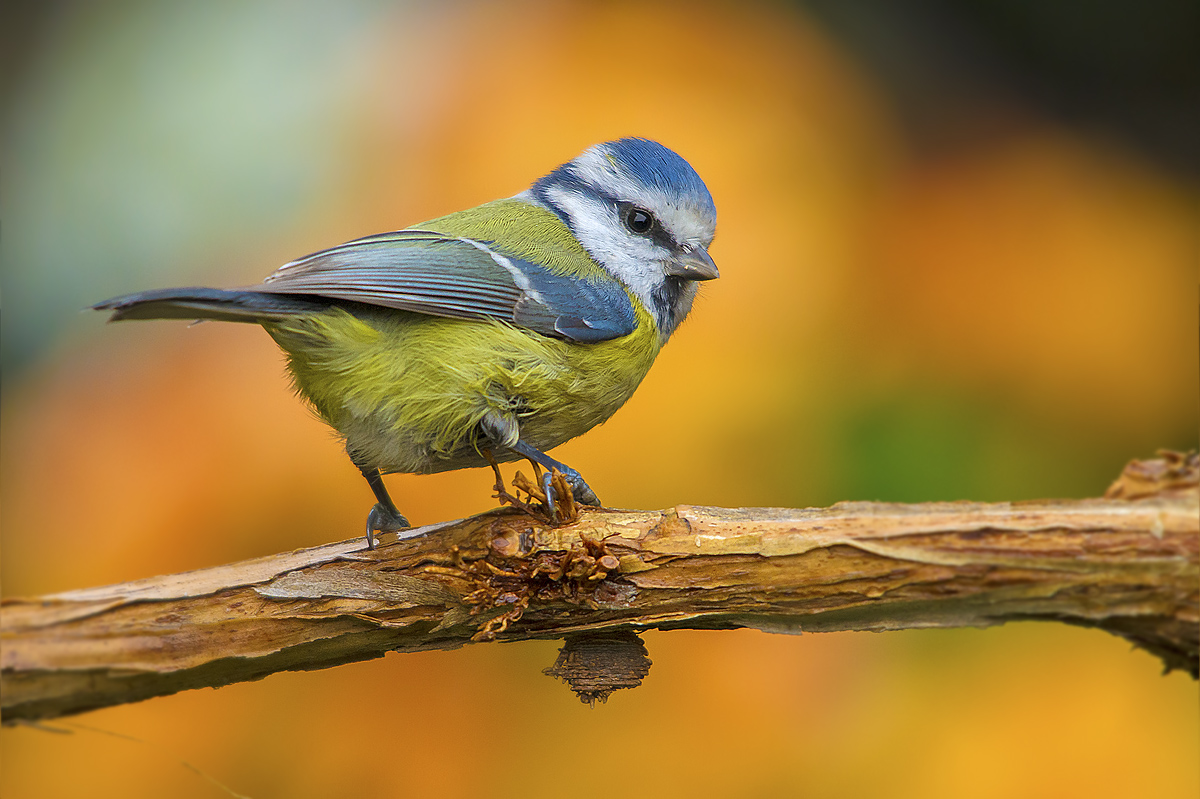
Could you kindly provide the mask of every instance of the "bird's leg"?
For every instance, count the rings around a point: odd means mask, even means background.
[[[553,474],[556,469],[565,480],[575,500],[585,505],[601,506],[600,500],[578,471],[554,459],[523,441],[519,439],[514,444],[510,445],[510,449],[534,463],[539,464],[548,470],[541,475],[541,485],[547,499],[547,507],[551,519],[557,521],[558,514],[555,502],[556,492],[552,484]]]
[[[408,521],[398,510],[390,497],[382,480],[380,470],[376,467],[370,467],[358,462],[352,458],[375,495],[377,502],[369,512],[366,522],[366,536],[369,549],[375,549],[374,532],[397,532],[411,527]]]

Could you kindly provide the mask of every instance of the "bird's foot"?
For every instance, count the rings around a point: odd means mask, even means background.
[[[382,503],[376,503],[369,513],[366,522],[366,535],[368,548],[373,550],[375,546],[374,532],[398,532],[403,530],[410,529],[411,525],[405,517],[393,508],[388,508]]]
[[[570,523],[579,518],[572,489],[568,486],[565,476],[556,468],[552,468],[541,475],[541,485],[545,500],[545,506],[549,517],[553,523],[564,523]]]
[[[577,484],[572,483],[570,477],[555,467],[549,471],[540,473],[537,482],[531,481],[518,471],[512,482],[515,488],[529,495],[530,500],[536,500],[541,503],[544,510],[544,517],[552,524],[557,525],[574,523],[579,517],[578,504],[586,504],[599,506],[599,500],[584,481],[580,477]],[[587,497],[591,502],[582,498]]]
[[[546,519],[554,525],[571,523],[578,518],[577,503],[600,507],[600,500],[576,470],[553,459],[524,441],[519,440],[514,444],[508,445],[511,450],[528,459],[534,470],[534,481],[527,479],[521,472],[517,472],[513,480],[513,489],[527,493],[530,502],[536,499],[543,504]],[[482,451],[495,472],[497,496],[504,502],[508,496],[497,463],[487,449]],[[518,500],[511,503],[528,513],[537,515],[527,502],[523,503]],[[544,473],[539,470],[544,466],[550,470]]]
[[[595,507],[601,507],[602,504],[598,497],[578,472],[568,466],[561,470],[555,467],[554,471],[561,473],[565,487],[569,487],[569,491],[575,502]]]

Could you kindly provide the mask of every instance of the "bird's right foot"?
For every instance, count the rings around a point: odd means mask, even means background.
[[[373,550],[375,546],[374,532],[398,532],[412,527],[406,518],[393,508],[388,508],[382,503],[376,503],[369,513],[366,522],[366,535],[368,548]]]

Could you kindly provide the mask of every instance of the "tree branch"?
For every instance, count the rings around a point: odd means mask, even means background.
[[[570,527],[552,528],[510,509],[385,537],[374,552],[356,540],[165,577],[35,598],[4,599],[1,629],[3,722],[38,720],[195,688],[257,679],[277,671],[317,669],[400,651],[455,648],[470,642],[554,638],[594,630],[752,627],[772,632],[866,630],[993,625],[1014,620],[1051,620],[1106,629],[1161,657],[1166,667],[1198,674],[1200,643],[1200,460],[1164,452],[1161,460],[1132,463],[1103,499],[984,504],[963,502],[920,504],[842,503],[826,509],[725,509],[683,506],[662,512],[589,510]]]

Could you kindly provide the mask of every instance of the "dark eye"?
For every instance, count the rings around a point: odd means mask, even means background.
[[[625,218],[625,223],[629,230],[636,234],[644,234],[650,231],[654,225],[655,220],[649,211],[638,207],[631,207],[626,211]]]

